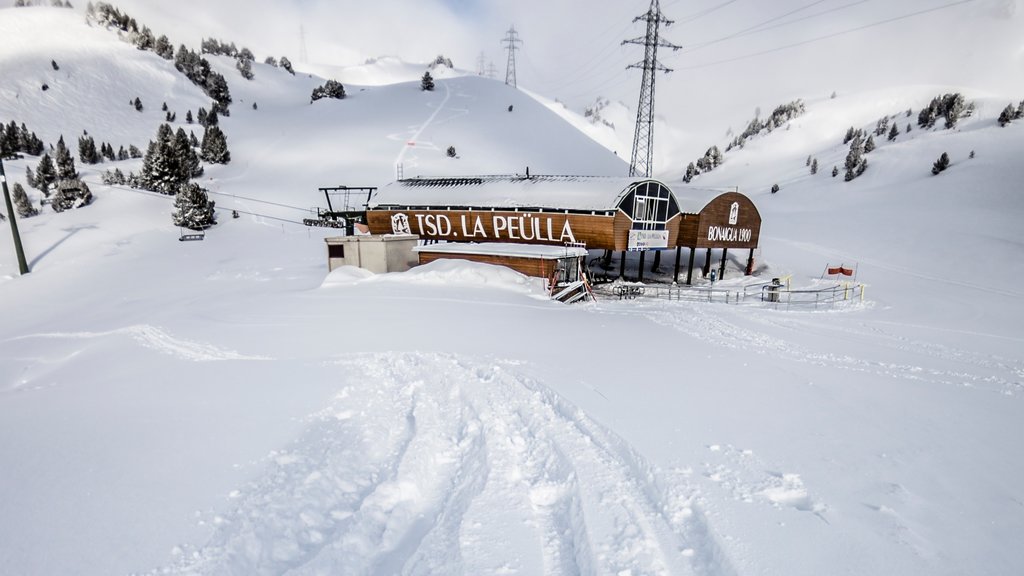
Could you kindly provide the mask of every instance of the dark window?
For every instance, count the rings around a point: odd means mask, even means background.
[[[328,254],[329,258],[345,259],[344,244],[328,244]]]

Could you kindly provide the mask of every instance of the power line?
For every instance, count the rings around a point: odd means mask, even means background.
[[[311,210],[310,209],[274,202],[252,198],[216,191],[209,191],[208,193],[249,201],[262,203],[270,205],[303,211],[308,212]]]
[[[754,26],[720,38],[703,42],[699,42],[687,47],[686,53],[692,53],[711,45],[725,41],[775,29],[822,16],[865,3],[871,0],[857,0],[853,2],[808,15],[769,26],[767,24],[793,14],[801,10],[794,11],[758,24]]]
[[[759,31],[758,29],[766,25],[824,2],[828,0],[816,0],[810,4],[801,7],[759,23],[726,36],[713,40],[696,44],[695,46],[687,50],[690,52],[731,39]]]
[[[680,70],[695,70],[743,60],[829,39],[902,20],[946,9],[960,5],[972,3],[977,0],[959,0],[959,1],[887,19],[810,39],[756,52],[741,56],[690,66],[678,68]]]

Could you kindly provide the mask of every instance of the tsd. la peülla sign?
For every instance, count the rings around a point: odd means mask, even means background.
[[[562,218],[560,226],[552,216],[527,214],[476,214],[414,213],[411,219],[405,213],[398,213],[391,216],[392,232],[396,234],[407,234],[415,232],[427,237],[472,240],[528,241],[560,243],[577,241],[568,218]]]

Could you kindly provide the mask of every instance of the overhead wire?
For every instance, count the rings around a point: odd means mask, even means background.
[[[709,41],[697,43],[687,49],[688,52],[693,52],[702,48],[755,32],[762,27],[822,3],[829,0],[816,0],[811,3],[743,29],[729,35]]]
[[[895,17],[890,18],[844,30],[793,43],[740,56],[689,66],[677,68],[679,70],[695,70],[744,60],[805,45],[814,43],[887,24],[946,9],[961,5],[975,2],[977,0],[959,0],[957,1]]]

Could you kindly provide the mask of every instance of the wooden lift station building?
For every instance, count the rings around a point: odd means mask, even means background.
[[[724,268],[727,250],[748,250],[747,273],[752,271],[754,250],[758,245],[762,217],[745,194],[685,188],[679,194],[657,179],[637,178],[527,175],[400,179],[382,188],[368,201],[366,219],[371,234],[414,234],[426,240],[454,242],[567,245],[621,252],[619,275],[624,275],[626,251],[639,251],[642,277],[644,251],[676,249],[675,277],[678,281],[682,247],[689,248],[687,283],[691,283],[695,250],[706,249],[704,273],[709,272],[712,249],[722,249],[721,272]]]

